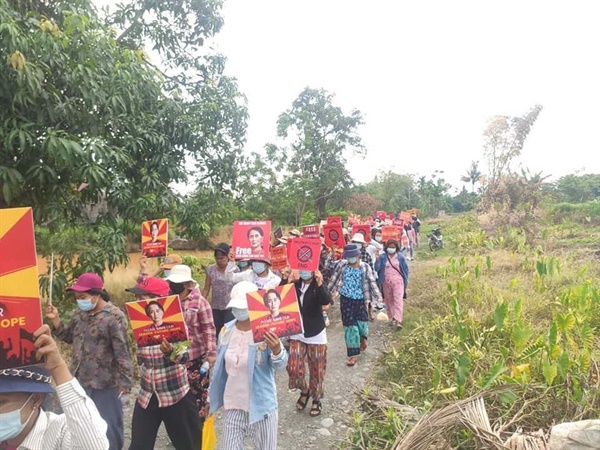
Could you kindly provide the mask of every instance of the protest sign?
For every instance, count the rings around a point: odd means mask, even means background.
[[[325,243],[328,247],[332,247],[334,245],[338,247],[342,247],[345,245],[345,241],[342,228],[340,224],[328,224],[323,226],[324,232]]]
[[[322,245],[320,239],[308,238],[296,238],[288,242],[289,249],[288,254],[289,264],[292,269],[314,271],[318,269],[320,257],[321,247]]]
[[[247,294],[248,307],[250,318],[252,332],[255,344],[264,341],[264,335],[267,331],[276,334],[279,338],[296,334],[303,333],[303,326],[299,308],[295,286],[292,282],[272,289],[255,291]]]
[[[142,254],[147,257],[164,257],[167,255],[168,237],[168,219],[159,219],[157,220],[146,221],[142,223],[142,245],[141,243]]]
[[[327,218],[327,224],[329,225],[333,224],[337,224],[341,225],[342,223],[342,221],[341,216],[333,216]]]
[[[139,348],[140,347],[159,345],[165,339],[170,343],[187,341],[188,340],[181,306],[179,296],[174,295],[170,296],[147,300],[133,301],[125,303],[126,308],[132,327],[134,337]]]
[[[245,259],[269,259],[269,238],[271,231],[271,221],[235,221],[233,225],[233,230],[232,247],[234,250],[234,257],[236,260]],[[265,241],[264,236],[268,236]]]
[[[392,226],[384,226],[381,228],[382,232],[382,242],[386,242],[391,239],[399,240],[400,236],[400,231],[397,226],[396,226],[390,225]]]
[[[400,230],[403,229],[404,225],[404,220],[400,219],[396,219],[392,221],[392,225],[397,226]]]
[[[303,237],[308,238],[320,238],[319,225],[309,225],[303,227]]]
[[[396,213],[392,212],[388,212],[387,217],[389,220],[393,220],[397,218],[397,217]]]
[[[280,225],[274,232],[274,238],[278,240],[283,237],[283,233],[282,228]]]
[[[387,213],[384,211],[376,211],[376,218],[378,218],[380,220],[385,220],[387,217]]]
[[[405,224],[406,223],[411,223],[412,221],[412,215],[410,212],[406,211],[401,211],[403,212],[400,212],[399,218],[403,220]]]
[[[352,235],[359,233],[363,235],[364,239],[367,243],[371,241],[371,226],[369,225],[353,225],[352,230]]]
[[[271,268],[274,270],[279,270],[286,267],[288,265],[287,252],[287,245],[280,245],[282,246],[271,247]]]
[[[35,357],[36,349],[34,345],[33,333],[43,324],[38,284],[37,258],[36,254],[32,208],[14,208],[12,209],[0,209],[0,369],[14,368],[39,363]]]

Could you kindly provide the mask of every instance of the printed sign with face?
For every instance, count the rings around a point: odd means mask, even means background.
[[[371,241],[371,226],[369,225],[354,225],[352,228],[352,235],[354,235],[357,233],[363,234],[365,242],[367,242],[367,243]]]
[[[325,244],[329,247],[335,246],[339,247],[343,247],[345,243],[343,232],[342,228],[340,224],[329,224],[323,226],[324,232]]]
[[[134,337],[139,348],[140,347],[158,345],[165,339],[170,343],[186,341],[188,339],[181,306],[179,296],[173,294],[172,296],[153,299],[127,302],[125,304],[126,308],[132,327]]]
[[[142,242],[141,246],[143,255],[147,257],[164,257],[167,255],[168,239],[168,219],[159,219],[142,222]]]
[[[319,226],[317,225],[309,225],[303,227],[303,237],[308,238],[318,238],[320,237],[319,230]]]
[[[295,286],[294,284],[290,283],[272,289],[255,291],[247,294],[248,307],[252,332],[255,344],[264,341],[264,335],[267,331],[276,334],[279,338],[303,333],[303,327]]]
[[[234,250],[234,257],[236,260],[245,259],[268,259],[270,246],[269,239],[271,232],[271,221],[234,221],[233,228],[232,247]]]
[[[289,249],[289,264],[292,269],[314,271],[318,269],[320,257],[321,245],[320,239],[302,238],[296,238],[288,243]]]

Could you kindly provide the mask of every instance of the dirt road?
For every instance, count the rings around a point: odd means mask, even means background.
[[[279,432],[278,449],[287,450],[318,448],[320,449],[337,448],[348,432],[348,422],[354,407],[355,397],[353,393],[356,388],[364,386],[370,375],[372,366],[382,349],[385,330],[390,328],[390,324],[375,321],[370,323],[369,347],[353,368],[345,366],[346,356],[343,329],[340,317],[339,304],[335,304],[330,312],[331,324],[327,329],[328,341],[328,364],[325,383],[325,396],[322,402],[323,410],[320,416],[314,418],[309,415],[310,402],[305,410],[301,412],[296,411],[295,403],[300,393],[289,391],[287,371],[278,372],[276,378],[279,406]],[[126,435],[126,449],[129,444],[132,408],[135,396],[130,394],[125,411]],[[173,448],[162,426],[154,449],[160,450],[173,449]],[[220,431],[221,411],[218,411],[216,420],[218,434]],[[247,439],[245,449],[252,449],[251,440]]]

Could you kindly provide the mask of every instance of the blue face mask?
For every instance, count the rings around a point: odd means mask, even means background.
[[[246,261],[240,261],[238,264],[238,266],[241,270],[242,269],[248,266],[249,263]]]
[[[90,298],[82,299],[77,299],[78,306],[81,310],[86,311],[90,311],[94,309],[96,305],[92,302],[92,297],[88,297]]]
[[[388,247],[390,248],[387,248],[387,253],[390,254],[395,254],[396,252],[396,248],[392,247]]]
[[[347,258],[346,258],[349,264],[355,264],[357,262],[358,258],[359,257],[349,257]]]
[[[245,321],[249,319],[249,313],[248,309],[232,307],[231,310],[234,317],[239,321]]]
[[[380,242],[382,241],[382,237],[380,236],[376,236],[375,238],[376,242]]]
[[[267,266],[267,264],[262,262],[252,262],[252,267],[253,271],[257,274],[261,274],[262,273],[266,270]]]
[[[22,407],[16,410],[0,414],[0,443],[18,436],[23,431],[33,414],[34,410],[32,409],[31,413],[24,424],[21,423],[21,412],[33,395],[32,393],[29,398],[25,402]]]
[[[312,272],[310,271],[300,270],[299,273],[299,277],[303,280],[310,280],[313,276]]]
[[[169,269],[165,269],[163,270],[164,278],[168,278],[170,276],[171,270]]]

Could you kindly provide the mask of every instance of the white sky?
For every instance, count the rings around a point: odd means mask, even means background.
[[[541,171],[553,178],[584,169],[584,173],[600,173],[600,138],[597,130],[600,124],[600,1],[492,1],[308,0],[226,0],[223,12],[225,26],[217,38],[218,48],[228,59],[226,72],[238,79],[240,88],[247,96],[250,116],[247,150],[258,150],[276,138],[276,121],[279,114],[287,109],[305,86],[325,89],[336,95],[336,102],[347,112],[356,107],[364,114],[366,124],[359,130],[369,151],[366,160],[350,160],[349,167],[357,182],[370,181],[378,170],[392,168],[401,173],[431,174],[435,169],[445,170],[445,179],[457,187],[472,160],[480,160],[480,168],[486,169],[481,147],[481,134],[488,118],[494,115],[522,115],[538,102],[544,107],[525,144],[522,161],[534,173]]]
[[[551,0],[456,1],[350,0],[225,0],[223,15],[226,24],[216,39],[216,48],[228,58],[226,73],[237,78],[241,91],[248,97],[249,119],[247,151],[261,151],[266,142],[276,142],[276,121],[305,87],[323,88],[336,95],[334,102],[346,111],[359,108],[367,122],[359,130],[368,151],[366,159],[350,159],[349,170],[358,183],[370,181],[379,170],[391,168],[400,173],[429,175],[435,170],[445,170],[444,178],[455,186],[462,186],[460,176],[465,174],[472,160],[479,160],[482,171],[486,171],[480,138],[487,120],[494,115],[522,115],[537,103],[544,107],[525,144],[521,161],[534,173],[541,172],[555,179],[569,173],[600,173],[600,26],[600,0]],[[97,0],[97,4],[116,3],[112,0]]]

